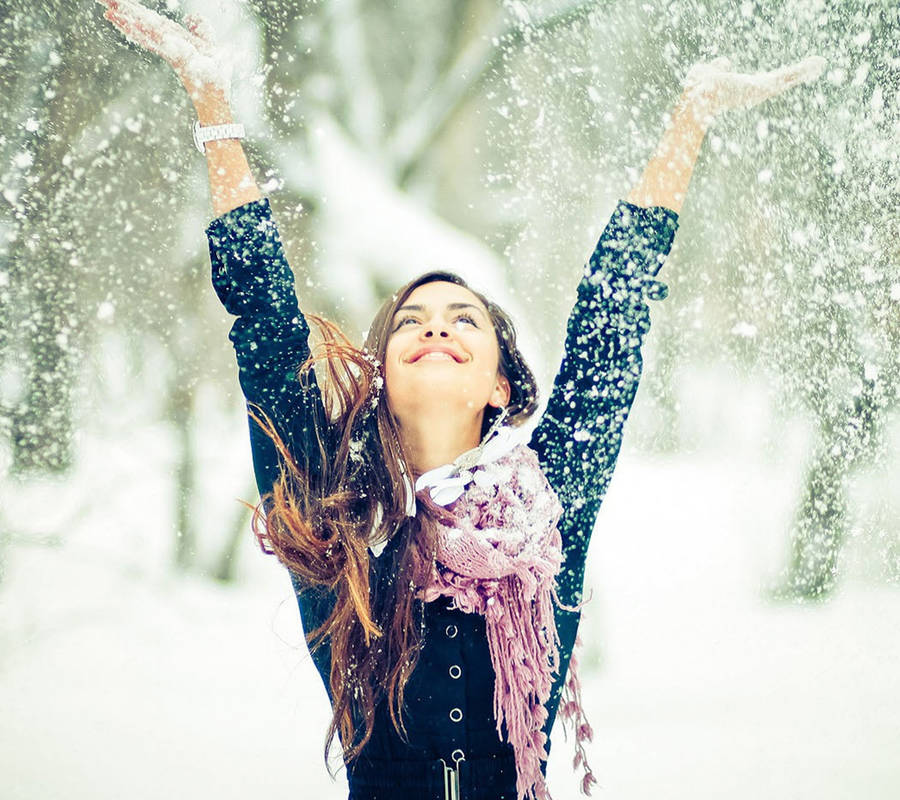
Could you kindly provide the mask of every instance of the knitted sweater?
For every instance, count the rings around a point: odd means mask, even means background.
[[[643,208],[620,200],[585,267],[567,324],[563,358],[546,407],[528,442],[564,508],[559,524],[565,560],[558,578],[558,596],[566,606],[581,602],[586,556],[591,534],[620,450],[623,427],[635,396],[642,369],[641,347],[650,326],[648,299],[665,299],[668,289],[656,276],[669,250],[678,224],[677,213],[662,207]],[[290,448],[302,449],[315,461],[318,449],[310,444],[313,417],[325,418],[315,377],[303,388],[294,371],[307,358],[309,328],[299,308],[293,280],[267,198],[244,204],[213,220],[207,228],[214,289],[228,313],[237,316],[229,333],[237,357],[239,382],[246,399],[263,407],[272,418]],[[376,711],[375,733],[363,753],[374,759],[449,759],[452,752],[488,754],[509,752],[509,744],[499,741],[492,712],[494,678],[482,616],[456,610],[445,598],[426,604],[424,645],[406,690],[408,743],[397,737],[383,702]],[[560,674],[554,679],[544,731],[550,738],[581,614],[556,608],[556,623],[560,638]],[[254,469],[260,495],[270,490],[279,472],[275,446],[251,421],[249,425]],[[301,587],[291,574],[305,631],[312,631],[328,616],[331,598],[322,591]],[[329,696],[330,654],[326,643],[312,655]],[[372,555],[373,587],[379,584],[379,565],[388,562]]]

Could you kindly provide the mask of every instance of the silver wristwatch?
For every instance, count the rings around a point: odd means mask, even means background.
[[[201,126],[198,120],[193,123],[193,139],[196,146],[200,153],[205,154],[205,142],[219,139],[234,138],[240,139],[245,137],[245,130],[243,124],[239,123],[233,123],[209,126]]]

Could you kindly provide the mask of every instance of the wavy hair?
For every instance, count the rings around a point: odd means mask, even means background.
[[[430,271],[407,283],[383,303],[371,323],[363,349],[355,347],[336,325],[316,315],[304,315],[316,325],[321,340],[298,370],[298,379],[308,387],[318,363],[324,414],[317,416],[301,447],[292,453],[263,409],[255,405],[248,414],[274,442],[279,458],[279,477],[253,510],[252,528],[263,551],[276,556],[302,586],[327,591],[332,610],[326,620],[306,637],[311,652],[329,641],[331,660],[329,681],[333,714],[325,739],[325,762],[335,734],[339,734],[345,765],[357,757],[373,733],[375,707],[386,695],[391,720],[400,737],[407,738],[402,712],[405,686],[417,662],[425,610],[415,594],[426,579],[417,565],[431,564],[436,542],[428,521],[440,512],[426,497],[418,503],[416,517],[406,516],[410,469],[395,420],[384,397],[376,405],[382,379],[371,357],[383,365],[393,315],[415,288],[432,281],[447,281],[471,290],[485,305],[494,327],[499,349],[499,369],[510,385],[507,425],[521,426],[537,409],[537,384],[516,343],[516,331],[509,315],[451,271]],[[375,587],[370,585],[369,544],[387,543],[381,557],[391,559],[382,573],[387,579]],[[481,432],[483,437],[500,411],[487,405]]]

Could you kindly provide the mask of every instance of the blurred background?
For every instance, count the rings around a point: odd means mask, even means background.
[[[413,275],[439,266],[456,270],[512,310],[545,395],[561,358],[564,326],[583,267],[617,200],[626,195],[652,152],[691,64],[726,54],[741,71],[766,70],[817,53],[829,61],[820,81],[717,121],[706,139],[663,278],[671,292],[653,307],[643,375],[616,473],[594,531],[587,581],[594,594],[583,617],[585,705],[596,736],[588,751],[601,798],[884,799],[900,797],[900,326],[900,12],[895,0],[839,2],[487,0],[173,0],[145,4],[175,19],[196,11],[207,15],[234,63],[233,105],[254,175],[271,203],[304,308],[338,321],[358,342],[380,300]],[[287,572],[257,548],[240,498],[256,503],[243,403],[228,335],[231,321],[212,292],[205,227],[212,219],[205,160],[192,144],[193,107],[168,64],[126,41],[93,0],[0,1],[0,795],[7,800],[66,798],[347,798],[343,772],[330,779],[321,752],[331,710],[307,651]],[[578,797],[572,746],[556,728],[548,773],[554,798]]]

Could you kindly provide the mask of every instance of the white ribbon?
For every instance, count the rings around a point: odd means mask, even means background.
[[[480,446],[480,454],[474,464],[466,468],[460,468],[456,462],[466,463],[467,457],[479,448],[475,448],[463,454],[452,464],[446,464],[432,469],[420,475],[415,484],[415,493],[429,487],[432,500],[439,505],[446,506],[458,499],[463,493],[467,485],[478,478],[479,473],[477,467],[495,461],[522,443],[526,443],[529,436],[520,428],[502,426],[497,428],[492,437]],[[411,494],[412,502],[407,504],[407,515],[415,516],[415,494],[408,491],[408,501]]]

